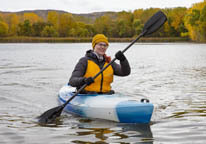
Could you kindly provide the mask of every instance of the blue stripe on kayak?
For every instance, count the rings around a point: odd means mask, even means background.
[[[154,108],[153,104],[149,103],[143,103],[135,101],[125,101],[121,102],[117,105],[116,110],[119,121],[123,123],[149,123],[152,115],[153,109]]]

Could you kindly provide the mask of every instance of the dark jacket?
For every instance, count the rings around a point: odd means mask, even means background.
[[[93,52],[93,50],[88,50],[86,53],[86,55],[80,59],[78,63],[76,65],[72,73],[72,76],[70,78],[69,83],[71,86],[79,88],[83,85],[84,85],[84,80],[85,78],[83,77],[85,74],[86,73],[88,60],[92,60],[94,62],[102,69],[105,63],[105,59],[104,58],[101,62]],[[125,76],[129,75],[131,70],[129,64],[126,58],[124,61],[120,61],[120,65],[114,62],[111,65],[114,71],[114,75],[121,76]]]

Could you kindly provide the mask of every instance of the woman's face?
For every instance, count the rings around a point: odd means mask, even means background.
[[[96,52],[98,54],[103,56],[105,54],[108,47],[108,45],[104,42],[100,42],[96,44],[94,48],[94,52]]]

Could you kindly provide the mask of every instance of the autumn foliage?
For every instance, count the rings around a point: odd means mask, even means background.
[[[22,14],[16,13],[0,13],[0,37],[20,37],[24,36],[31,37],[69,37],[76,38],[74,37],[90,38],[97,33],[102,33],[106,35],[111,38],[131,38],[136,36],[141,33],[145,22],[156,12],[160,9],[156,8],[152,8],[148,9],[137,9],[132,12],[128,12],[124,11],[114,13],[110,12],[106,13],[102,16],[98,17],[94,20],[88,19],[84,17],[77,17],[70,13],[59,13],[56,11],[49,11],[46,17],[42,17],[32,12],[26,12]],[[172,8],[161,9],[167,16],[168,20],[165,24],[159,31],[154,33],[149,37],[159,37],[163,38],[168,37],[176,37],[189,38],[194,41],[202,42],[206,42],[206,1],[194,4],[191,8],[180,7]]]

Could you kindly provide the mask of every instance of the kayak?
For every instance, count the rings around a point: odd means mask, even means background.
[[[65,106],[64,111],[68,113],[78,115],[82,117],[90,118],[95,119],[102,119],[109,120],[122,123],[148,123],[150,122],[154,107],[152,103],[148,102],[150,100],[142,99],[139,101],[129,98],[128,97],[118,93],[114,93],[116,94],[79,94],[69,103]],[[60,90],[58,94],[58,100],[60,104],[64,104],[67,100],[73,96],[75,92],[75,88],[69,85],[64,85]]]

